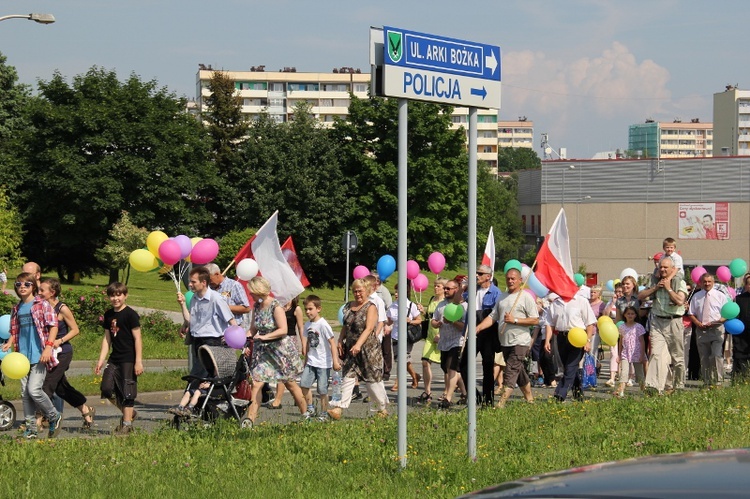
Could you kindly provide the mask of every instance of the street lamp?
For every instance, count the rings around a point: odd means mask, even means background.
[[[575,165],[570,164],[567,168],[563,168],[562,171],[562,182],[561,203],[561,207],[564,207],[565,191],[565,175],[566,171],[575,169]]]
[[[579,208],[581,201],[590,200],[592,196],[588,195],[578,198],[576,201],[576,265],[575,263],[576,268],[575,271],[578,272],[579,266],[579,243],[580,239],[579,234],[580,223],[579,218]]]
[[[40,13],[30,13],[32,14],[18,15],[10,15],[0,16],[0,22],[8,19],[27,19],[42,24],[51,24],[55,22],[55,18],[52,14]]]

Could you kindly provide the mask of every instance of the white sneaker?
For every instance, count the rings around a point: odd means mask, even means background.
[[[629,379],[626,384],[629,388],[630,387],[634,386],[634,383],[632,379]]]

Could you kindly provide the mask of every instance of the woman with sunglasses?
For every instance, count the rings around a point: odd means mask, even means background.
[[[31,365],[29,373],[21,380],[21,386],[24,415],[26,426],[23,436],[28,439],[37,438],[36,411],[37,407],[46,415],[49,422],[49,438],[54,437],[60,429],[61,415],[55,408],[49,397],[42,389],[48,369],[52,369],[59,363],[52,351],[58,330],[58,321],[54,309],[48,302],[37,295],[39,290],[33,275],[29,273],[20,273],[16,279],[14,287],[20,299],[19,303],[12,309],[10,329],[11,337],[2,347],[2,351],[7,351],[12,347],[27,357]]]

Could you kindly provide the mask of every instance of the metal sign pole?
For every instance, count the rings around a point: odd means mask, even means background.
[[[406,368],[407,348],[407,309],[408,285],[406,273],[407,259],[407,200],[408,122],[408,99],[399,99],[398,104],[398,264],[398,333],[398,362],[397,366],[398,388],[397,400],[398,408],[398,451],[401,467],[405,468],[407,464],[407,372]]]
[[[350,250],[351,246],[350,241],[351,231],[347,230],[345,235],[346,245],[346,265],[345,288],[345,303],[349,303],[349,279],[350,257]]]
[[[469,119],[468,150],[469,154],[468,177],[468,272],[469,276],[468,301],[468,330],[467,334],[468,346],[466,353],[468,357],[468,378],[467,389],[468,395],[467,399],[468,407],[468,430],[467,439],[469,456],[472,461],[476,460],[476,436],[477,431],[476,422],[476,328],[476,279],[471,277],[476,270],[477,264],[477,256],[476,241],[477,231],[476,227],[477,221],[477,108],[469,107]]]

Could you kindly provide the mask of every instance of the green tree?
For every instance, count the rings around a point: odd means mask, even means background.
[[[19,186],[14,192],[15,199],[23,202],[22,216],[27,231],[23,246],[25,254],[44,266],[56,269],[61,278],[71,279],[75,273],[88,274],[102,267],[96,256],[96,250],[104,246],[110,229],[119,218],[122,210],[128,211],[135,225],[177,233],[199,234],[214,218],[206,207],[206,188],[217,183],[215,169],[208,163],[205,131],[201,124],[185,112],[185,101],[157,85],[157,81],[143,82],[134,74],[121,83],[114,72],[94,67],[85,74],[74,77],[70,86],[60,74],[39,83],[40,97],[31,103],[29,117],[33,129],[22,137],[23,143],[19,151],[23,166],[12,173]]]
[[[223,71],[214,71],[208,84],[209,95],[205,98],[206,108],[202,115],[211,142],[211,156],[219,174],[219,178],[207,200],[209,210],[216,214],[211,224],[213,233],[223,234],[242,225],[242,220],[236,215],[247,208],[248,201],[238,188],[239,181],[249,173],[244,167],[239,156],[239,151],[242,143],[247,137],[249,124],[245,119],[242,112],[242,99],[235,89],[235,82]]]
[[[452,107],[420,102],[408,102],[408,256],[423,261],[434,251],[442,251],[451,266],[465,261],[467,236],[468,160],[464,130],[451,130]],[[354,229],[360,239],[360,248],[357,253],[361,263],[372,265],[384,254],[396,254],[398,243],[397,215],[398,199],[398,113],[397,100],[380,98],[360,99],[352,96],[348,122],[339,121],[334,126],[334,136],[344,149],[343,170],[349,184],[348,191],[356,204],[347,217],[347,228]]]
[[[24,114],[25,109],[30,99],[30,90],[28,86],[18,83],[18,76],[14,67],[6,65],[7,58],[0,52],[0,179],[11,191],[16,187],[11,183],[12,179],[8,176],[16,166],[15,157],[13,153],[18,134],[29,126]]]
[[[275,124],[266,114],[251,126],[249,139],[242,144],[243,164],[249,174],[238,180],[239,189],[250,202],[241,214],[247,227],[259,228],[274,211],[279,210],[278,234],[281,242],[292,235],[300,262],[312,284],[318,286],[342,281],[345,257],[340,248],[340,238],[356,194],[352,192],[340,164],[341,146],[330,139],[330,131],[322,126],[310,113],[310,105],[300,104],[295,108],[293,121]]]
[[[10,202],[4,188],[0,187],[0,272],[5,267],[16,267],[23,264],[23,260],[21,252],[21,245],[23,236],[23,232],[20,215],[17,210]]]
[[[497,180],[489,171],[485,164],[478,168],[477,181],[478,198],[477,205],[477,249],[481,255],[483,251],[489,229],[492,226],[495,238],[496,259],[501,268],[504,262],[512,258],[518,258],[517,250],[523,242],[520,220],[518,214],[517,189],[517,183],[514,178]]]
[[[109,239],[104,247],[96,251],[96,256],[105,268],[110,268],[110,273],[109,282],[111,283],[119,280],[119,272],[124,269],[128,270],[123,280],[126,284],[129,280],[130,271],[129,260],[129,256],[134,250],[145,247],[146,241],[149,231],[133,224],[127,211],[122,211],[121,218],[117,221],[109,232]]]
[[[498,148],[498,172],[515,172],[527,169],[541,169],[541,160],[533,149],[525,148],[517,148],[510,147],[506,148]]]

